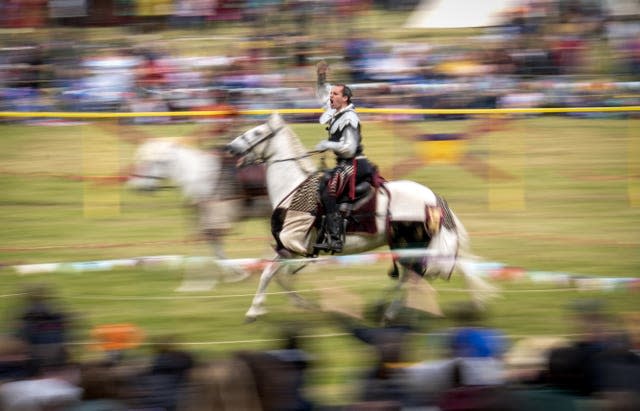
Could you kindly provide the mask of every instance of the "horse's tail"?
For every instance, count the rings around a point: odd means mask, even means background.
[[[471,250],[470,238],[468,233],[465,227],[453,211],[449,211],[455,225],[458,238],[459,250],[459,254],[465,257],[472,257]]]
[[[458,273],[462,275],[472,300],[478,309],[485,309],[488,302],[500,296],[500,288],[488,282],[477,273],[475,265],[472,261],[465,258],[461,258],[456,261],[456,266]]]
[[[455,214],[449,209],[450,216],[455,224],[458,237],[458,258],[456,264],[458,271],[463,277],[472,299],[475,305],[479,308],[484,309],[487,303],[491,300],[499,296],[500,289],[492,284],[489,283],[478,274],[473,260],[481,259],[471,252],[470,237],[465,227]]]
[[[442,222],[443,226],[456,232],[458,243],[458,254],[464,257],[472,257],[471,252],[470,238],[468,233],[463,224],[457,216],[451,209],[446,201],[443,197],[436,195],[436,203],[441,209],[443,214],[443,218]]]

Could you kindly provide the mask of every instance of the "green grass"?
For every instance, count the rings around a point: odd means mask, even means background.
[[[144,196],[107,183],[85,182],[72,178],[99,164],[86,164],[92,143],[117,147],[117,161],[105,161],[105,175],[116,175],[129,164],[135,147],[128,136],[179,136],[196,132],[196,125],[112,127],[96,121],[86,126],[53,128],[19,125],[0,125],[0,226],[0,261],[5,267],[0,273],[0,308],[7,333],[21,299],[16,293],[29,283],[51,283],[63,307],[78,314],[78,338],[85,341],[92,326],[114,322],[137,323],[150,336],[174,334],[190,349],[204,357],[222,356],[239,349],[259,349],[277,346],[277,324],[301,322],[307,335],[328,335],[342,332],[326,315],[294,308],[282,294],[268,296],[269,316],[253,324],[242,323],[257,283],[257,276],[240,283],[222,284],[210,292],[176,293],[184,274],[182,267],[133,267],[104,272],[67,272],[19,276],[10,266],[16,264],[85,261],[165,254],[208,255],[206,244],[190,242],[196,233],[175,189]],[[445,197],[470,231],[475,253],[487,259],[533,270],[576,273],[607,277],[639,277],[640,209],[629,204],[629,169],[638,171],[638,120],[586,120],[555,117],[513,119],[502,129],[467,140],[460,164],[432,163],[411,170],[407,175],[392,175],[393,166],[414,156],[416,147],[412,134],[432,132],[474,132],[482,119],[411,124],[411,128],[365,121],[365,147],[369,156],[390,178],[408,178],[426,184]],[[490,306],[488,324],[502,329],[515,339],[528,335],[566,335],[574,332],[566,307],[575,298],[591,297],[603,299],[614,314],[639,310],[637,293],[630,290],[580,292],[556,285],[534,284],[526,280],[499,284],[504,290],[502,297]],[[348,399],[356,371],[367,363],[369,351],[345,335],[307,339],[308,348],[318,360],[312,375],[312,394],[331,402]],[[387,263],[362,266],[315,266],[294,278],[295,286],[316,301],[322,288],[341,287],[366,302],[375,301],[392,282],[386,277]],[[266,219],[253,219],[240,223],[226,241],[230,257],[269,257],[269,228]],[[120,210],[109,217],[85,217],[83,203],[86,194],[111,190],[120,196]],[[433,355],[434,338],[424,335],[448,327],[450,321],[422,318],[410,360]],[[525,208],[497,211],[492,207],[490,190],[508,186],[524,195]],[[444,310],[465,297],[460,280],[454,277],[450,283],[435,281]],[[317,124],[294,124],[294,129],[310,148],[322,134]],[[505,180],[481,172],[487,165],[512,177]],[[81,358],[97,354],[79,345],[76,351]],[[469,157],[480,163],[470,168]]]

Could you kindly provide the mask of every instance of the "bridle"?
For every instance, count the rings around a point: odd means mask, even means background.
[[[241,134],[240,139],[248,146],[245,150],[235,155],[242,157],[246,156],[251,152],[259,145],[266,141],[267,143],[265,150],[268,148],[272,138],[286,126],[281,126],[274,129],[269,123],[265,123],[269,128],[269,132],[256,141],[252,143],[247,139],[247,133]],[[253,161],[250,163],[242,164],[242,166],[246,166],[260,164],[272,164],[291,161],[298,161],[322,152],[318,150],[311,150],[302,155],[291,157],[271,160],[270,157],[264,157],[260,160]]]
[[[239,157],[243,157],[247,155],[255,149],[259,145],[266,141],[270,142],[271,138],[277,133],[285,127],[281,126],[275,129],[274,130],[268,122],[266,124],[269,128],[270,132],[262,137],[256,141],[252,143],[247,139],[247,133],[242,134],[239,138],[247,145],[247,148],[243,151],[239,153],[233,153]],[[265,159],[265,161],[269,159]]]

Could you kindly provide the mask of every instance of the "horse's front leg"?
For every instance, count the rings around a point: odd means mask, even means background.
[[[210,291],[221,281],[226,281],[229,276],[228,272],[232,271],[220,262],[226,259],[223,249],[222,238],[209,230],[204,230],[201,235],[206,239],[213,250],[213,255],[211,259],[204,260],[196,255],[190,255],[184,260],[183,269],[183,277],[181,285],[174,291],[181,292]],[[249,274],[242,276],[234,271],[233,278],[244,279]]]
[[[224,245],[223,241],[225,233],[214,230],[206,230],[204,234],[212,250],[214,258],[216,259],[216,268],[221,271],[215,274],[216,278],[228,283],[239,282],[249,277],[250,273],[242,267],[229,264],[224,264],[224,261],[227,260],[227,256],[224,250]]]
[[[263,271],[260,278],[258,289],[252,301],[252,305],[245,315],[246,322],[251,322],[255,321],[257,317],[267,313],[264,303],[266,299],[266,290],[272,278],[283,266],[279,261],[275,260],[268,265]]]
[[[294,305],[301,308],[308,309],[316,309],[319,307],[317,305],[301,296],[300,294],[295,291],[288,281],[285,281],[283,277],[283,273],[281,273],[274,278],[282,288],[287,292],[289,297]],[[287,267],[287,275],[290,277],[294,275],[308,265],[306,264],[299,266],[295,266],[290,263]]]

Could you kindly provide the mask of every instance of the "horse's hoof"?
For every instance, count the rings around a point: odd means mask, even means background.
[[[268,311],[264,308],[261,307],[257,308],[252,308],[245,313],[245,323],[251,323],[256,321],[258,317],[259,317],[266,314],[267,312]]]
[[[294,300],[294,305],[299,308],[302,309],[309,311],[315,311],[320,310],[320,306],[310,301],[304,300],[305,299]]]

